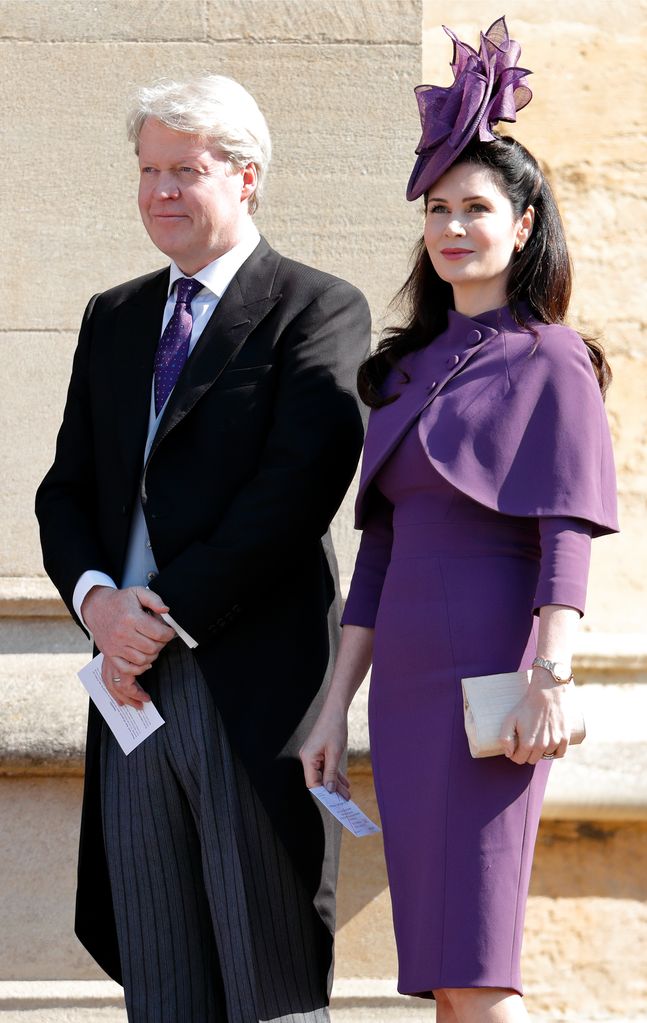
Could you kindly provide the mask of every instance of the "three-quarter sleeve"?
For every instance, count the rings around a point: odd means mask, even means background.
[[[370,628],[374,628],[384,580],[391,556],[393,533],[392,519],[393,515],[393,506],[380,493],[376,492],[371,503],[371,510],[365,522],[348,596],[341,621],[343,625],[350,624]]]
[[[585,606],[592,533],[592,525],[584,520],[566,517],[540,517],[539,522],[541,556],[539,577],[535,598],[535,612],[544,605],[557,604],[573,607],[583,614]]]

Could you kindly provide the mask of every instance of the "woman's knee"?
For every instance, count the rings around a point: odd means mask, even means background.
[[[479,1014],[483,1013],[483,1019],[505,1022],[527,1018],[522,1006],[522,999],[516,991],[500,988],[475,987],[471,988],[447,988],[437,993],[447,1000],[459,1019],[471,1020],[481,1018]]]
[[[438,990],[434,989],[433,994],[438,1007],[442,1005],[447,1006],[451,1004],[447,991],[443,989]]]
[[[444,990],[434,990],[433,992],[436,1003],[436,1019],[437,1023],[458,1023],[458,1018],[455,1013],[448,996]]]

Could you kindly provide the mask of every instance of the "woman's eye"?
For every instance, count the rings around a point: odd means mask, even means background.
[[[488,207],[481,203],[473,203],[469,208],[469,212],[488,212]]]
[[[445,205],[441,204],[432,204],[428,209],[428,213],[445,213],[449,210]]]

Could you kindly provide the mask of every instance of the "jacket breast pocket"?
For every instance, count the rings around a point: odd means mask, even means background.
[[[274,367],[270,364],[228,369],[221,375],[218,381],[217,386],[218,391],[230,391],[245,387],[252,387],[263,381]]]

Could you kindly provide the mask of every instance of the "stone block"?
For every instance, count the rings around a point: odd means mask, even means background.
[[[88,642],[86,653],[66,654],[55,653],[3,654],[0,658],[0,703],[2,710],[0,721],[0,774],[20,774],[26,772],[45,775],[67,774],[80,775],[83,769],[88,697],[75,673],[90,660],[91,654]]]
[[[78,655],[82,663],[90,658],[89,640],[87,636],[67,613],[66,609],[61,611],[60,606],[58,610],[59,617],[48,616],[36,617],[19,616],[14,618],[0,615],[0,653],[15,656],[38,654],[45,655],[49,658],[59,655]],[[61,619],[60,614],[66,615]]]
[[[33,510],[35,488],[52,461],[55,437],[62,415],[75,341],[74,334],[44,332],[8,332],[0,335],[0,341],[4,370],[0,383],[0,433],[2,440],[0,451],[0,477],[3,481],[3,500],[0,506],[0,530],[3,540],[0,550],[0,576],[38,575],[43,572],[39,546],[37,525]]]
[[[3,864],[2,925],[0,929],[0,978],[20,980],[37,979],[88,979],[106,977],[73,935],[73,923],[76,877],[76,860],[82,789],[81,778],[54,779],[48,778],[0,778],[0,860]]]
[[[50,580],[45,577],[0,577],[0,619],[6,617],[15,618],[32,617],[53,617],[60,618],[62,614],[66,613],[59,596]]]
[[[289,255],[351,279],[367,292],[377,321],[405,275],[409,251],[422,222],[403,197],[409,159],[409,143],[416,130],[416,114],[409,102],[418,72],[416,48],[276,44],[263,49],[263,60],[252,59],[249,46],[231,43],[210,45],[207,59],[202,45],[177,43],[169,47],[96,44],[18,47],[6,42],[0,45],[6,158],[23,169],[1,201],[7,237],[15,240],[0,256],[7,287],[1,323],[14,329],[76,329],[88,297],[95,292],[165,263],[147,239],[136,210],[137,166],[124,136],[124,114],[133,85],[179,69],[190,72],[208,68],[239,78],[260,101],[273,133],[275,158],[259,223],[272,243]],[[370,128],[359,130],[357,108],[365,108],[365,96],[370,96]],[[39,279],[41,302],[33,302],[31,281]],[[42,102],[42,79],[50,81],[47,105]],[[42,150],[46,143],[49,172],[44,170]]]
[[[0,38],[25,42],[81,42],[114,40],[141,43],[147,41],[169,42],[206,38],[206,17],[204,0],[138,0],[137,4],[128,0],[104,0],[91,4],[83,0],[0,0]]]
[[[644,161],[640,125],[645,96],[646,70],[634,57],[644,42],[646,22],[638,0],[625,0],[614,6],[612,19],[606,0],[594,0],[586,5],[570,0],[549,11],[528,0],[517,0],[507,7],[507,24],[512,36],[520,41],[522,48],[520,65],[534,71],[529,83],[534,95],[531,104],[520,113],[518,123],[510,130],[552,167],[586,162],[594,169],[605,163],[630,165],[632,161]],[[425,82],[447,84],[452,80],[448,67],[452,45],[441,30],[445,22],[464,40],[476,47],[479,30],[487,28],[490,20],[477,0],[462,0],[452,5],[451,19],[440,0],[425,0],[423,11],[423,65]],[[631,88],[627,91],[627,77],[620,69],[631,67]]]
[[[237,0],[236,4],[228,0],[207,0],[208,36],[213,41],[275,42],[318,43],[375,45],[393,43],[415,46],[419,45],[421,17],[421,0],[357,0],[351,4],[346,0],[319,0],[314,4],[304,4],[288,0]]]
[[[581,624],[582,629],[595,635],[610,631],[644,633],[647,610],[647,586],[643,573],[637,570],[637,566],[644,564],[647,553],[647,540],[644,534],[645,495],[620,494],[621,534],[596,539],[593,543],[586,612]]]

